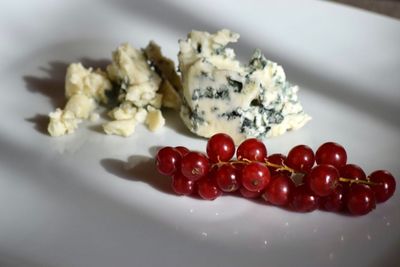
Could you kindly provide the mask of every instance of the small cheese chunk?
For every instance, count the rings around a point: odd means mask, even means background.
[[[93,98],[97,101],[107,103],[106,91],[111,90],[112,86],[105,73],[100,70],[96,70],[94,71],[90,68],[86,69],[81,63],[73,63],[68,66],[65,81],[65,93],[67,98],[71,98],[74,94],[83,94],[89,97]]]
[[[87,97],[86,95],[82,94],[75,94],[71,96],[66,105],[64,110],[72,112],[75,116],[77,118],[84,119],[88,119],[93,110],[96,108],[96,104],[93,98]]]
[[[124,101],[124,102],[120,104],[120,106],[115,108],[111,110],[108,114],[112,119],[117,120],[121,120],[132,119],[134,118],[136,113],[137,113],[137,108],[133,106],[131,102],[127,101]]]
[[[160,88],[158,92],[162,95],[162,106],[164,107],[171,108],[177,110],[181,109],[180,108],[182,103],[181,98],[177,91],[176,91],[168,80],[163,80],[160,86]]]
[[[112,134],[126,137],[131,135],[134,133],[136,124],[136,120],[134,119],[127,119],[123,120],[117,120],[108,122],[103,124],[103,128],[106,134],[112,135]]]
[[[134,85],[128,87],[125,99],[132,102],[132,103],[138,107],[142,107],[145,106],[151,102],[156,96],[156,90],[153,89],[156,88],[158,89],[158,85],[157,83],[156,85],[154,80],[150,80],[148,81],[140,84]]]
[[[152,91],[158,91],[158,86],[161,80],[159,76],[153,71],[150,68],[143,53],[139,50],[126,43],[118,47],[116,51],[113,52],[112,57],[112,64],[107,67],[107,71],[110,79],[118,83],[125,83],[128,85],[136,85],[149,82],[152,79],[151,87]]]
[[[139,123],[144,123],[146,119],[148,113],[146,109],[142,108],[139,108],[135,115],[135,120]]]
[[[165,120],[160,110],[151,108],[148,111],[147,117],[145,122],[149,129],[154,132],[161,128],[165,124]]]
[[[89,119],[97,106],[97,101],[105,103],[107,102],[106,91],[111,89],[111,83],[107,78],[105,73],[99,70],[93,72],[91,68],[87,69],[83,67],[81,63],[73,63],[68,66],[65,81],[65,93],[68,100],[64,109],[63,110],[59,108],[54,112],[49,114],[50,120],[48,127],[48,131],[51,136],[60,136],[65,134],[69,134],[75,131],[82,119]]]
[[[49,114],[50,121],[48,127],[48,131],[51,136],[55,137],[73,133],[78,126],[78,125],[81,121],[80,119],[76,118],[73,112],[66,110],[68,111],[62,111],[64,110],[58,108],[54,111]]]
[[[158,92],[161,81],[159,76],[150,66],[145,56],[142,51],[134,48],[127,44],[122,44],[117,50],[113,52],[113,59],[112,64],[107,67],[107,71],[111,80],[117,84],[119,89],[118,99],[121,103],[119,107],[114,108],[109,114],[112,119],[117,120],[105,125],[104,129],[110,133],[126,136],[128,132],[119,130],[124,128],[127,120],[134,120],[135,124],[145,122],[148,115],[146,108],[153,110],[157,110],[161,115],[161,112],[157,109],[161,108],[163,95]],[[156,121],[150,125],[156,125],[151,129],[157,128]],[[153,113],[150,118],[157,118]],[[117,123],[120,121],[124,123]]]
[[[162,94],[156,93],[155,97],[149,102],[150,105],[155,108],[160,109],[162,105],[163,94],[162,96]]]
[[[182,92],[182,87],[181,80],[178,74],[177,74],[174,62],[170,59],[162,55],[160,46],[159,46],[154,42],[152,40],[144,50],[145,55],[162,79],[162,82],[160,86],[159,93],[163,95],[162,106],[175,109],[179,109],[181,104],[181,99],[179,93]]]

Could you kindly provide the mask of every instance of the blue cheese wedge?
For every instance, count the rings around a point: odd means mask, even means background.
[[[237,144],[248,137],[265,138],[280,135],[287,131],[300,128],[311,119],[304,111],[297,97],[298,87],[292,85],[287,81],[282,67],[276,63],[268,60],[257,49],[250,60],[249,64],[245,65],[236,60],[234,50],[225,46],[231,42],[237,42],[239,35],[225,29],[213,34],[197,31],[192,31],[185,40],[180,40],[179,65],[182,74],[183,96],[183,101],[180,113],[182,119],[188,128],[197,135],[209,137],[218,132],[224,132],[230,134]]]

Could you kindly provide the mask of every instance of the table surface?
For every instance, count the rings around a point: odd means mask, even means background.
[[[395,18],[400,19],[400,0],[332,0],[335,2],[341,3],[368,10],[374,12],[389,16]]]

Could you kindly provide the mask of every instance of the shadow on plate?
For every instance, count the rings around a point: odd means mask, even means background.
[[[155,165],[154,158],[145,156],[138,155],[130,156],[126,162],[118,159],[105,158],[100,161],[101,166],[108,172],[120,178],[125,180],[139,182],[143,182],[148,184],[155,189],[161,192],[179,197],[173,190],[171,186],[171,178],[162,175],[157,172]],[[156,154],[160,147],[155,146],[150,148],[151,154]],[[193,199],[202,199],[196,194],[188,196],[184,196]]]
[[[108,172],[114,175],[119,178],[126,180],[138,182],[143,182],[148,184],[157,190],[167,194],[174,194],[171,188],[170,182],[170,178],[160,175],[156,170],[154,163],[154,159],[149,157],[139,155],[135,155],[129,157],[127,161],[123,161],[118,159],[106,158],[100,161],[101,166]]]
[[[163,146],[151,146],[148,150],[150,154],[153,158],[155,158],[158,152],[162,147],[163,149]]]
[[[65,96],[65,92],[64,88],[66,71],[70,63],[59,61],[53,61],[48,63],[48,66],[42,66],[38,68],[46,74],[45,78],[42,76],[38,76],[26,75],[22,77],[25,82],[26,88],[33,93],[39,93],[49,98],[50,101],[54,108],[60,107],[64,105],[66,101]],[[105,69],[105,68],[111,61],[103,59],[97,60],[84,57],[78,60],[86,67],[99,68]]]
[[[188,137],[195,138],[200,138],[194,134],[186,127],[181,119],[178,111],[170,109],[165,109],[164,107],[163,111],[163,115],[165,118],[165,127],[169,128],[177,133]]]
[[[47,97],[51,103],[54,108],[59,107],[64,105],[65,101],[64,84],[64,80],[66,71],[68,64],[64,62],[55,61],[53,62],[49,62],[47,67],[39,67],[40,70],[47,74],[45,77],[39,76],[41,77],[35,76],[27,75],[23,77],[28,91],[41,94]]]
[[[42,134],[47,135],[48,135],[47,130],[47,126],[49,122],[49,120],[48,115],[44,114],[36,114],[35,116],[30,118],[26,118],[25,121],[27,121],[33,123],[34,125],[35,130]]]

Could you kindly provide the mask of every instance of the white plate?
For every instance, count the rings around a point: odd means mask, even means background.
[[[190,135],[173,113],[168,115],[167,127],[155,134],[140,126],[131,138],[107,136],[99,132],[96,124],[86,124],[73,135],[60,138],[51,138],[45,134],[46,114],[63,102],[63,77],[68,63],[81,60],[92,65],[110,57],[111,51],[120,43],[127,41],[141,48],[152,38],[161,44],[166,54],[174,59],[178,49],[177,41],[193,28],[212,31],[225,27],[241,33],[241,39],[235,47],[241,59],[248,58],[253,48],[260,47],[266,55],[284,66],[289,80],[301,86],[300,97],[313,120],[303,129],[266,141],[270,152],[286,152],[296,144],[305,143],[315,148],[324,141],[331,140],[339,142],[347,148],[350,160],[363,166],[367,172],[377,169],[389,169],[399,178],[400,138],[400,21],[327,2],[307,1],[208,1],[110,1],[31,1],[2,3],[0,21],[1,38],[0,85],[0,266],[316,266],[393,266],[399,262],[400,224],[399,193],[367,216],[351,217],[318,211],[308,214],[299,214],[227,195],[212,202],[172,195],[168,180],[156,174],[151,157],[160,145],[185,145],[193,149],[204,150],[205,140]]]

